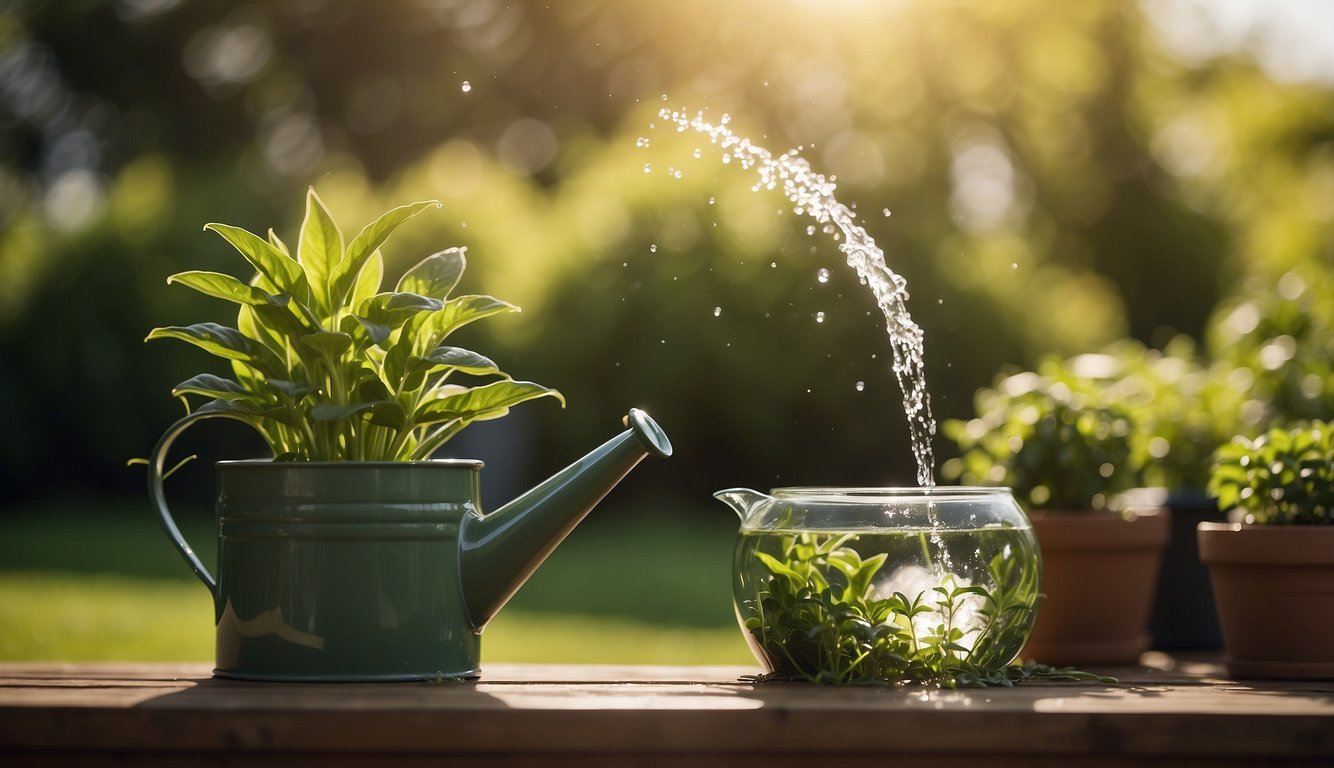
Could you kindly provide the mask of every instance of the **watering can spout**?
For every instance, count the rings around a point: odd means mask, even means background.
[[[751,489],[743,488],[731,488],[714,492],[714,497],[726,504],[744,521],[750,510],[758,503],[770,499],[768,495]]]
[[[625,420],[627,430],[496,511],[487,514],[471,513],[463,519],[460,529],[460,567],[464,599],[471,623],[479,630],[496,614],[534,571],[582,519],[630,470],[649,454],[664,457],[672,455],[672,444],[657,423],[644,411],[632,408]]]

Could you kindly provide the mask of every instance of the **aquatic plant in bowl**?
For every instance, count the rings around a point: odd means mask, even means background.
[[[1023,656],[1057,664],[1133,663],[1148,646],[1147,623],[1161,556],[1169,531],[1169,513],[1159,509],[1112,509],[1116,494],[1136,483],[1131,438],[1134,428],[1131,414],[1113,403],[1101,403],[1055,376],[1024,372],[1001,378],[994,387],[981,389],[976,396],[977,417],[970,419],[945,422],[943,432],[958,443],[962,454],[944,464],[944,477],[971,483],[1009,486],[1026,507],[1043,554],[1045,599]]]
[[[477,676],[481,629],[588,511],[645,455],[671,455],[670,441],[647,414],[631,409],[626,431],[500,509],[483,514],[479,496],[481,461],[432,458],[437,449],[472,423],[505,416],[512,407],[541,397],[564,401],[556,390],[508,377],[488,356],[454,345],[449,337],[466,324],[519,309],[489,295],[453,295],[466,267],[461,248],[434,253],[407,270],[391,291],[380,290],[384,268],[380,248],[398,226],[439,203],[421,202],[393,208],[348,241],[312,189],[295,255],[271,230],[266,239],[237,227],[210,224],[257,273],[247,280],[220,273],[189,270],[168,280],[239,306],[235,327],[211,322],[155,328],[147,338],[181,340],[231,362],[232,379],[205,372],[180,383],[172,393],[186,402],[188,414],[166,430],[148,461],[150,498],[166,534],[215,600],[218,675],[261,680],[390,680]],[[215,579],[182,536],[167,506],[163,484],[169,448],[181,433],[203,420],[222,418],[245,423],[266,439],[272,458],[217,463],[218,569]],[[190,398],[207,400],[191,411]]]
[[[1033,533],[1023,513],[1005,488],[784,488],[765,493],[737,487],[715,494],[742,518],[734,565],[734,607],[749,646],[766,671],[765,678],[831,684],[931,684],[952,687],[1008,684],[1039,674],[1051,679],[1086,679],[1080,672],[1012,665],[1031,629],[1040,592],[1041,564]]]
[[[1210,570],[1230,674],[1240,677],[1283,678],[1334,678],[1334,552],[1334,424],[1316,421],[1272,429],[1252,441],[1240,436],[1217,450],[1209,487],[1223,509],[1231,510],[1238,520],[1231,523],[1205,522],[1198,526],[1200,557]]]

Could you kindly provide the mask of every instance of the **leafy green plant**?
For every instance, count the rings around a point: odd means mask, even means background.
[[[1218,307],[1206,331],[1208,345],[1219,377],[1229,378],[1247,395],[1242,426],[1231,433],[1253,436],[1267,428],[1315,419],[1334,420],[1334,284],[1328,267],[1320,268],[1311,262],[1280,275],[1256,274],[1236,297]]]
[[[1114,493],[1130,488],[1136,479],[1131,438],[1134,426],[1130,413],[1119,405],[1101,402],[1053,376],[1026,372],[1001,378],[993,388],[982,388],[976,395],[977,418],[969,420],[949,420],[942,425],[943,432],[961,447],[961,456],[946,463],[941,471],[947,479],[982,485],[1008,485],[1019,499],[1032,507],[1069,510],[1105,508]]]
[[[1072,388],[1090,401],[1124,410],[1130,417],[1131,466],[1136,472],[1138,485],[1176,489],[1203,489],[1208,480],[1213,451],[1235,434],[1243,432],[1243,414],[1247,393],[1216,366],[1207,366],[1189,337],[1177,336],[1159,351],[1132,339],[1119,340],[1098,353],[1078,355],[1067,360],[1048,358],[1039,363],[1037,372]]]
[[[1287,429],[1275,427],[1254,440],[1239,437],[1218,449],[1208,489],[1218,499],[1221,510],[1236,508],[1242,510],[1248,523],[1276,525],[1334,525],[1334,433],[1329,422],[1317,421]]]
[[[887,560],[885,552],[863,559],[852,545],[859,538],[853,534],[795,533],[781,537],[781,557],[758,550],[751,552],[765,570],[755,597],[742,603],[744,625],[773,663],[774,672],[756,679],[784,679],[836,685],[857,684],[893,685],[910,683],[957,687],[1008,686],[1025,679],[1081,680],[1102,679],[1073,670],[1059,670],[1033,663],[1022,665],[1009,663],[1026,637],[1038,596],[1038,568],[1018,568],[1019,557],[997,553],[987,565],[987,585],[961,585],[950,575],[931,590],[911,597],[901,591],[879,597],[872,582]],[[974,601],[972,621],[962,620],[968,599]]]
[[[520,308],[485,294],[451,296],[466,267],[463,248],[432,254],[408,270],[391,291],[380,291],[384,263],[379,249],[398,226],[439,202],[417,202],[389,210],[345,244],[343,234],[312,188],[295,257],[271,229],[266,239],[239,228],[221,224],[206,225],[232,245],[258,273],[248,281],[216,272],[190,271],[174,275],[167,280],[240,306],[235,328],[211,322],[154,328],[147,339],[179,339],[231,362],[234,379],[203,372],[177,385],[171,392],[190,408],[189,397],[207,398],[187,419],[229,418],[253,427],[268,443],[277,459],[319,461],[424,460],[471,423],[505,416],[511,406],[540,397],[564,398],[556,391],[531,382],[511,380],[489,357],[445,343],[453,331],[481,319]],[[470,387],[455,382],[456,375],[493,378]]]

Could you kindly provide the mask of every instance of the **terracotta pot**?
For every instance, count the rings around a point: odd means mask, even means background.
[[[1197,530],[1201,560],[1209,567],[1221,624],[1228,671],[1235,677],[1305,679],[1334,677],[1334,555],[1334,526],[1271,526],[1201,522]]]
[[[1170,513],[1165,509],[1141,509],[1127,519],[1119,513],[1086,511],[1035,511],[1029,515],[1041,549],[1044,593],[1034,630],[1020,656],[1053,665],[1108,664],[1133,663],[1149,645],[1147,626],[1163,550],[1169,537]]]

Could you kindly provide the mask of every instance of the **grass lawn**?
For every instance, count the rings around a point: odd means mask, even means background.
[[[733,618],[730,600],[731,557],[735,534],[734,519],[719,507],[716,519],[668,510],[629,517],[609,500],[568,538],[484,632],[483,661],[672,664],[751,664],[752,660]],[[141,508],[88,509],[69,505],[0,515],[0,660],[118,660],[207,661],[212,659],[212,608],[208,595],[171,547],[144,502]],[[206,513],[182,515],[179,523],[210,567],[214,534]]]

